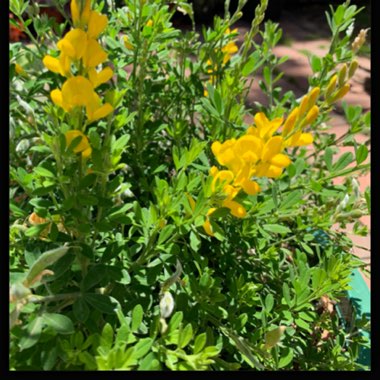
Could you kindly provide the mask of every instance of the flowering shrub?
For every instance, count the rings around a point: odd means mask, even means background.
[[[328,22],[332,32],[332,44],[326,57],[311,56],[312,73],[309,91],[300,99],[276,86],[279,65],[286,59],[278,59],[271,51],[282,36],[278,25],[268,20],[260,31],[268,0],[261,0],[241,47],[237,43],[238,30],[232,26],[241,16],[245,0],[240,0],[234,14],[229,14],[228,1],[224,18],[215,17],[213,27],[202,29],[202,40],[195,28],[192,7],[185,1],[127,0],[119,8],[112,2],[80,0],[54,1],[65,20],[64,24],[41,14],[37,2],[10,0],[11,10],[31,44],[12,43],[10,47],[10,161],[10,369],[15,370],[247,370],[352,370],[367,367],[357,362],[358,350],[369,343],[357,331],[368,327],[368,320],[357,318],[350,331],[344,329],[334,307],[350,286],[350,272],[365,265],[351,252],[352,241],[332,225],[354,222],[354,233],[365,236],[368,231],[358,218],[370,212],[369,188],[362,194],[354,176],[369,171],[367,160],[369,140],[360,144],[356,135],[369,129],[370,113],[363,114],[360,108],[343,103],[349,129],[339,138],[328,129],[332,109],[347,93],[359,62],[355,58],[365,39],[365,30],[356,37],[351,35],[357,7],[347,2],[330,11]],[[245,102],[253,78],[261,69],[263,77],[259,85],[268,98],[268,105],[247,106]],[[176,11],[189,16],[193,26],[188,32],[175,29],[171,20]],[[349,152],[337,157],[339,146],[354,146],[355,154]],[[262,38],[260,45],[252,39],[258,33]],[[335,184],[334,178],[343,178],[342,184]],[[28,29],[32,22],[36,33]]]

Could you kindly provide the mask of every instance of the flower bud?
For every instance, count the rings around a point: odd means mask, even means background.
[[[329,98],[332,94],[336,87],[337,81],[337,76],[336,74],[332,76],[326,90],[326,98]]]
[[[282,135],[285,137],[292,131],[294,127],[299,114],[299,107],[296,107],[296,108],[292,110],[290,114],[288,116],[284,124],[283,130],[282,131]]]
[[[162,297],[159,305],[160,309],[160,314],[162,318],[168,318],[172,313],[174,309],[174,300],[170,292],[169,293],[168,291],[164,293],[163,297]]]
[[[315,87],[310,91],[309,96],[308,109],[311,109],[315,104],[318,98],[320,92],[320,88],[319,87]]]
[[[353,76],[357,69],[359,65],[358,61],[357,60],[353,60],[350,65],[349,68],[348,73],[348,77],[351,78]]]
[[[350,89],[350,85],[347,83],[333,96],[330,102],[331,103],[333,103],[342,98],[347,94]]]
[[[361,29],[358,35],[355,39],[352,44],[352,48],[354,52],[358,51],[364,43],[366,39],[367,33],[369,29]]]
[[[306,117],[306,124],[309,125],[313,123],[316,119],[318,117],[319,111],[319,107],[315,105],[310,109]]]
[[[309,96],[307,95],[305,95],[302,99],[299,108],[299,116],[300,118],[307,112],[309,100]]]
[[[354,194],[356,199],[360,199],[361,196],[359,184],[355,178],[353,178],[352,181],[352,186]]]
[[[338,75],[338,83],[339,87],[342,87],[345,83],[347,71],[347,66],[345,63],[341,68]]]

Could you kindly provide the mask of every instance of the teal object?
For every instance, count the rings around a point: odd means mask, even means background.
[[[347,298],[351,306],[355,308],[356,312],[356,318],[360,319],[364,315],[369,321],[371,317],[371,310],[370,291],[368,287],[358,269],[354,269],[351,275],[352,279],[350,285],[352,289],[347,291]],[[361,346],[359,349],[359,356],[357,361],[361,364],[369,367],[370,369],[371,363],[371,349],[366,347]],[[337,310],[338,314],[341,319],[342,323],[347,327],[347,322],[343,316],[343,304],[341,307],[337,304]],[[369,332],[362,330],[360,332],[361,336],[367,337],[370,343],[371,336]]]
[[[351,285],[352,289],[348,291],[348,297],[355,308],[357,312],[359,318],[364,315],[370,320],[371,314],[371,308],[370,291],[362,276],[356,268],[351,274],[352,278]],[[358,362],[364,365],[371,366],[371,352],[370,348],[362,347],[360,348]],[[361,335],[366,337],[370,340],[370,333],[362,330]]]

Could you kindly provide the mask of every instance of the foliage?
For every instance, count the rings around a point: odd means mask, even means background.
[[[359,348],[369,343],[357,331],[369,324],[365,319],[346,332],[332,307],[350,286],[350,272],[365,265],[351,253],[352,241],[332,226],[354,223],[353,231],[361,236],[369,233],[359,218],[370,213],[370,191],[361,192],[355,176],[368,172],[369,140],[359,144],[358,134],[370,130],[370,113],[363,114],[360,107],[343,104],[349,130],[339,137],[330,131],[331,111],[347,92],[357,67],[356,52],[364,42],[365,31],[356,38],[347,32],[360,9],[346,1],[326,16],[332,32],[331,48],[325,57],[311,56],[310,63],[314,74],[309,80],[310,90],[300,99],[276,86],[282,75],[278,67],[284,62],[271,52],[282,36],[278,25],[269,21],[260,29],[268,1],[261,0],[241,47],[235,42],[239,31],[232,27],[241,16],[245,0],[240,0],[235,13],[229,14],[227,1],[225,17],[215,17],[213,26],[196,33],[191,5],[185,1],[129,0],[120,8],[111,1],[72,0],[69,13],[64,0],[54,1],[66,20],[62,25],[42,14],[36,1],[10,0],[10,9],[30,40],[30,44],[14,43],[10,45],[10,318],[10,367],[14,370],[280,370],[355,370],[364,367],[357,363]],[[256,73],[264,73],[259,85],[268,98],[268,107],[257,103],[252,110],[245,102]],[[175,12],[182,12],[192,20],[192,30],[180,31],[171,23]],[[338,147],[353,147],[353,151],[338,156]],[[258,33],[262,38],[260,45],[252,39]]]

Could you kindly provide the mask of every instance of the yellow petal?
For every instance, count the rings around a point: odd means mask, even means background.
[[[105,29],[108,23],[108,19],[106,15],[103,15],[98,12],[94,11],[91,11],[90,14],[88,25],[88,29],[87,33],[89,38],[97,38]]]
[[[223,206],[229,208],[232,215],[239,218],[244,218],[246,215],[246,211],[244,207],[239,203],[235,201],[231,200],[224,200],[222,204]]]
[[[233,180],[234,176],[232,172],[227,170],[220,170],[214,178],[212,182],[211,187],[212,191],[215,192],[217,188],[223,185],[231,183]]]
[[[210,222],[208,218],[207,218],[203,225],[203,227],[205,231],[209,236],[213,237],[214,235],[212,227]]]
[[[76,54],[74,46],[72,45],[70,41],[63,39],[59,41],[58,40],[57,46],[59,50],[69,57],[74,59]]]
[[[92,151],[92,148],[90,147],[88,148],[83,151],[82,152],[82,156],[83,158],[87,158],[91,155]]]
[[[87,48],[83,58],[83,63],[86,68],[96,67],[97,66],[102,63],[107,59],[107,55],[100,45],[96,40],[92,39],[90,39],[87,43]]]
[[[284,139],[280,136],[276,136],[271,138],[270,139],[266,144],[265,144],[262,155],[262,159],[264,162],[268,161],[274,156],[281,152],[283,140]]]
[[[46,68],[50,71],[54,72],[55,73],[59,73],[61,72],[61,68],[59,59],[53,57],[48,55],[46,55],[43,59],[43,63]]]
[[[196,205],[196,203],[192,197],[189,193],[187,193],[185,194],[189,202],[191,208],[193,212],[194,212]]]
[[[99,73],[93,68],[90,69],[88,73],[89,74],[89,78],[94,88],[95,88],[111,79],[113,75],[113,72],[111,68],[107,67],[106,68],[99,72]]]
[[[269,165],[269,166],[266,171],[264,175],[265,176],[269,178],[277,178],[282,174],[283,170],[284,169],[274,165]]]
[[[288,166],[291,162],[291,161],[288,156],[285,155],[280,153],[280,154],[275,155],[270,161],[270,163],[281,168],[284,168]]]
[[[87,42],[87,33],[80,29],[73,29],[67,33],[62,41],[63,45],[61,50],[62,50],[68,55],[72,58],[77,60],[83,57],[86,50]],[[67,52],[66,50],[70,46],[69,50]],[[71,47],[74,52],[71,52]]]
[[[72,106],[86,106],[93,101],[94,96],[94,92],[93,87],[90,81],[82,76],[79,76],[70,78],[63,84],[62,89],[62,94],[64,102],[68,103]]]
[[[91,122],[102,118],[110,114],[115,109],[108,103],[106,103],[95,111],[89,119]]]
[[[70,130],[65,133],[66,143],[67,147],[69,147],[75,138],[76,139],[77,137],[81,137],[81,139],[79,143],[73,148],[73,152],[77,153],[84,152],[86,151],[86,155],[92,154],[91,153],[91,148],[88,139],[81,131],[77,130]]]
[[[75,27],[82,27],[88,24],[90,15],[91,7],[91,0],[71,0],[70,8],[71,10],[71,16]]]
[[[257,194],[260,190],[260,186],[257,183],[257,182],[249,180],[250,179],[246,179],[240,183],[245,193],[249,195],[253,195]]]
[[[69,76],[71,67],[71,58],[68,56],[63,52],[61,52],[59,57],[60,69],[60,74],[63,76]]]
[[[53,90],[52,90],[50,94],[52,100],[54,104],[59,105],[57,106],[63,107],[63,101],[62,94],[61,90],[57,89]]]

